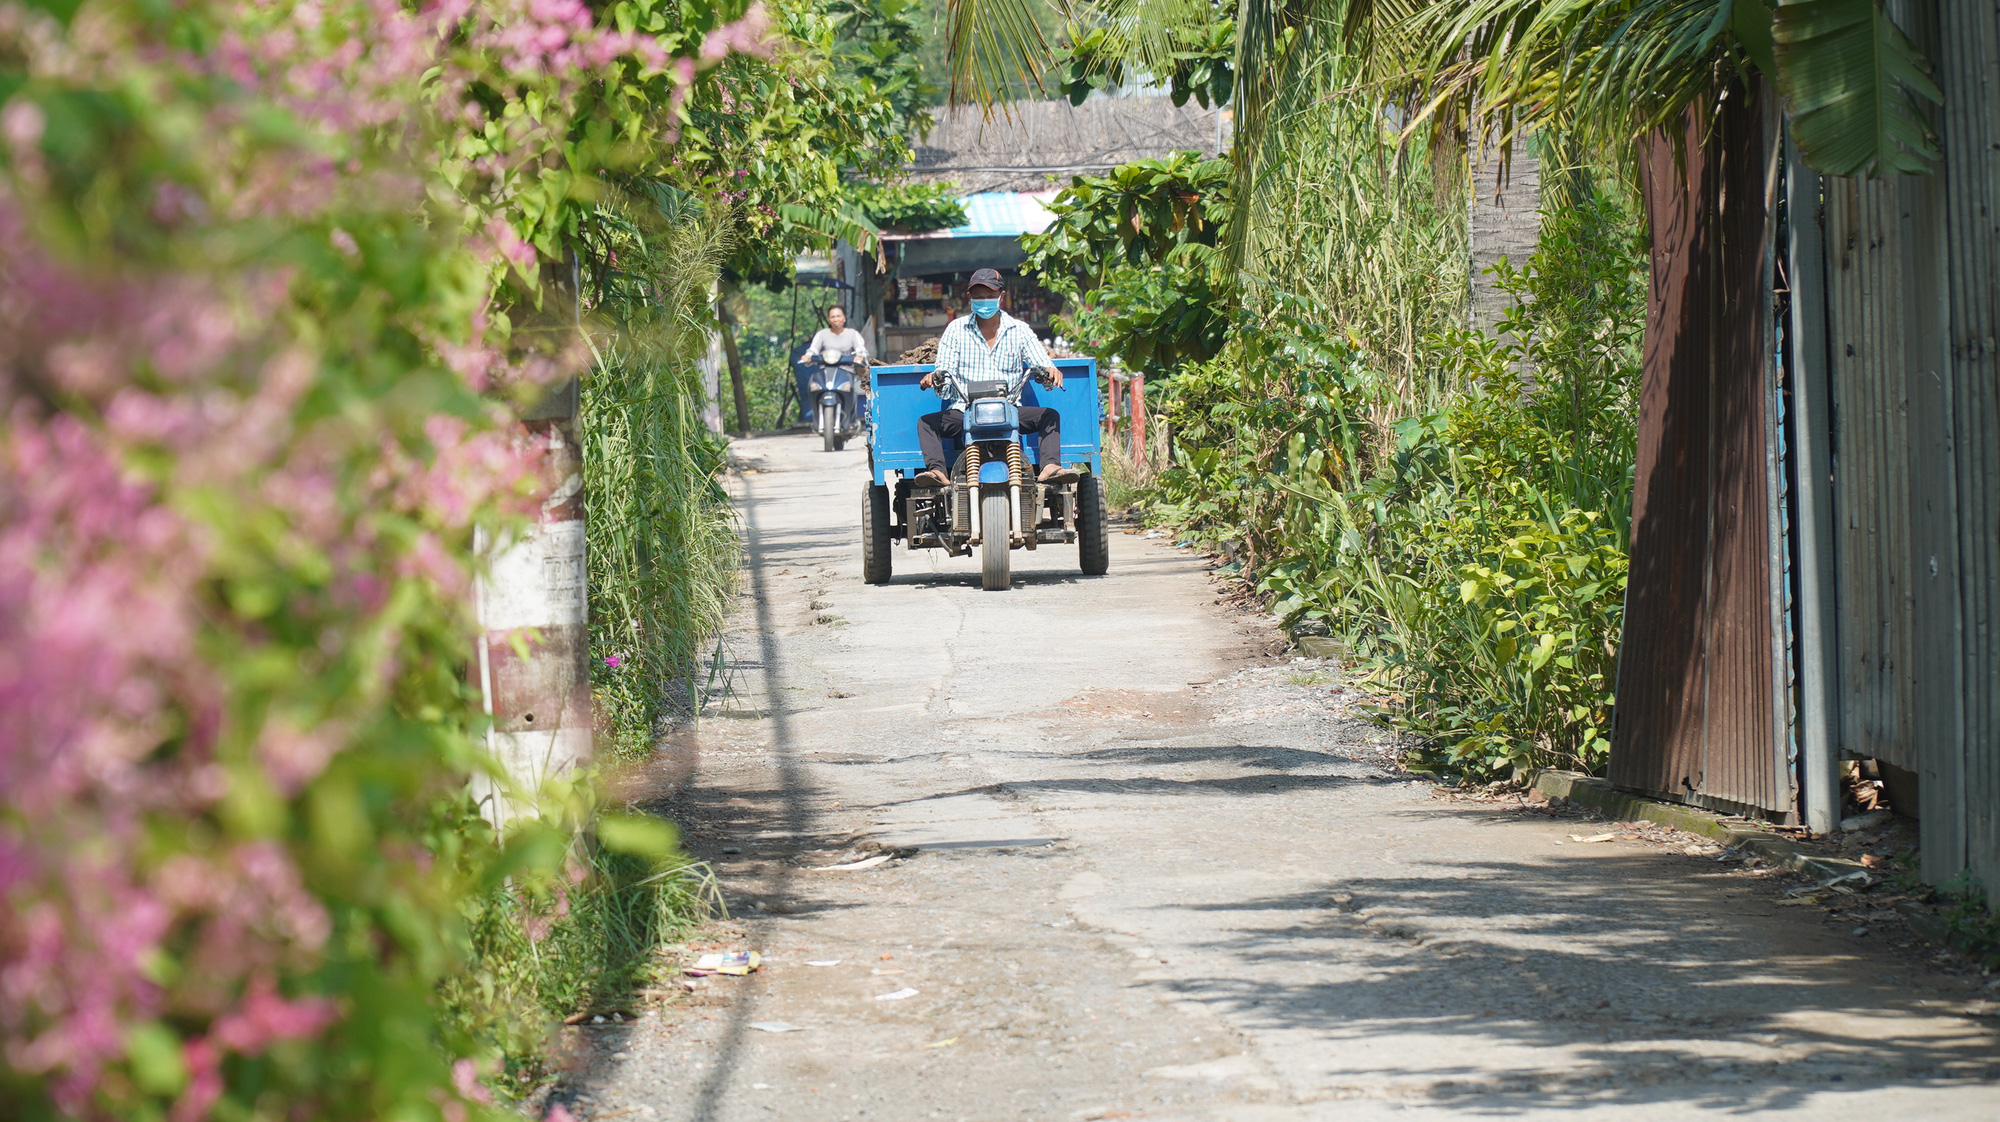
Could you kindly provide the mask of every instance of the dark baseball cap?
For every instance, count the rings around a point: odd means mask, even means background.
[[[980,268],[973,273],[969,282],[968,286],[985,286],[998,290],[1004,289],[1004,282],[1002,276],[997,270],[990,268]]]

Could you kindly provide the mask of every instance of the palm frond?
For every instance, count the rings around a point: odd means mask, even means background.
[[[1827,175],[1921,174],[1941,155],[1925,121],[1921,102],[1942,103],[1942,93],[1928,72],[1922,53],[1891,19],[1879,0],[1786,0],[1779,6],[1774,31],[1780,85],[1793,115],[1793,132],[1807,163]]]
[[[1329,58],[1340,54],[1340,28],[1347,0],[1240,0],[1238,11],[1234,138],[1235,198],[1248,201],[1257,197],[1265,169],[1274,165],[1276,132],[1273,123],[1313,100],[1317,73]],[[1252,207],[1238,206],[1225,245],[1232,265],[1243,261]]]
[[[949,78],[947,96],[950,104],[978,103],[990,111],[1016,83],[1032,88],[1040,88],[1042,75],[1052,60],[1052,50],[1035,19],[1034,0],[948,0],[945,16]]]
[[[780,218],[790,224],[832,240],[845,241],[858,249],[879,254],[881,247],[880,230],[855,203],[844,202],[837,211],[828,211],[800,204],[780,204],[777,209]]]
[[[1090,0],[1070,6],[1069,17],[1083,27],[1105,30],[1104,44],[1098,53],[1101,60],[1139,68],[1157,80],[1170,73],[1184,44],[1201,35],[1216,17],[1215,0]]]

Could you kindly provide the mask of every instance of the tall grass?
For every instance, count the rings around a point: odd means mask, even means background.
[[[736,585],[739,545],[727,495],[720,483],[727,447],[702,424],[703,387],[694,362],[705,351],[711,322],[709,294],[726,247],[722,226],[689,208],[662,213],[655,206],[647,223],[634,220],[618,254],[623,274],[602,286],[598,308],[611,330],[601,333],[595,367],[583,384],[581,427],[589,534],[589,575],[594,693],[604,750],[629,758],[644,757],[668,727],[693,717],[713,676],[715,644]],[[649,214],[643,199],[630,203],[628,213]]]
[[[1246,356],[1295,345],[1289,322],[1306,320],[1334,342],[1363,357],[1369,377],[1343,387],[1378,439],[1367,452],[1386,451],[1386,435],[1397,420],[1434,410],[1462,386],[1462,371],[1436,357],[1436,340],[1465,322],[1469,257],[1460,179],[1449,164],[1421,159],[1426,136],[1401,147],[1392,123],[1367,99],[1346,88],[1349,63],[1337,58],[1326,62],[1308,96],[1274,122],[1267,139],[1266,168],[1249,200],[1244,276],[1246,303],[1256,329],[1275,335],[1269,348],[1249,347]]]
[[[1498,280],[1516,306],[1491,337],[1466,330],[1467,254],[1463,183],[1446,163],[1399,157],[1387,122],[1366,95],[1344,90],[1338,61],[1326,70],[1320,97],[1303,99],[1269,134],[1265,170],[1253,193],[1244,268],[1245,315],[1227,353],[1176,378],[1170,409],[1177,448],[1154,488],[1155,514],[1232,548],[1287,621],[1320,619],[1346,640],[1362,671],[1389,700],[1383,717],[1420,738],[1419,765],[1471,777],[1548,764],[1595,769],[1605,756],[1625,574],[1644,285],[1636,205],[1614,176],[1545,218],[1535,259],[1502,266]]]
[[[468,899],[463,908],[474,969],[450,977],[438,997],[447,1022],[497,1054],[499,1088],[519,1096],[552,1077],[555,1026],[572,1014],[635,1010],[644,988],[664,982],[677,966],[663,955],[667,945],[686,935],[698,921],[721,909],[716,887],[705,867],[682,860],[649,859],[583,845],[570,865],[572,882],[536,892],[518,883],[501,884]]]

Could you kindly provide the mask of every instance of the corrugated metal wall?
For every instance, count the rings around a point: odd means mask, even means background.
[[[1842,745],[1849,752],[1915,770],[1915,644],[1912,578],[1911,447],[1946,437],[1931,417],[1911,416],[1906,366],[1914,328],[1898,292],[1930,264],[1913,244],[1908,222],[1912,184],[1899,180],[1827,180],[1825,218],[1830,380],[1836,409],[1833,448]]]
[[[2000,4],[1901,0],[1889,11],[1934,60],[1946,103],[1937,123],[1946,158],[1940,174],[1875,180],[1827,179],[1822,187],[1827,360],[1831,401],[1834,645],[1838,746],[1847,757],[1882,759],[1918,775],[1921,816],[1925,879],[1941,883],[1969,867],[1990,887],[2000,891],[2000,619],[2000,371],[1993,337],[2000,322],[2000,46]]]
[[[1691,116],[1683,158],[1665,136],[1649,139],[1642,160],[1642,189],[1654,235],[1641,400],[1631,556],[1610,774],[1613,783],[1681,798],[1792,814],[1796,799],[1788,754],[1780,551],[1775,537],[1775,372],[1771,347],[1771,198],[1775,188],[1775,123],[1759,86],[1729,88],[1708,125]]]
[[[1944,857],[1952,873],[1963,863],[1992,891],[2000,894],[2000,618],[2000,436],[2000,351],[1994,339],[2000,328],[2000,4],[1988,1],[1940,4],[1937,58],[1946,101],[1940,134],[1946,154],[1944,222],[1948,343],[1946,356],[1955,436],[1958,594],[1954,628],[1962,652],[1958,678],[1963,700],[1958,709],[1960,759],[1939,764],[1950,792],[1925,798],[1927,812],[1956,812],[1957,827],[1934,841],[1927,818],[1924,831],[1926,851],[1934,844],[1953,847]]]

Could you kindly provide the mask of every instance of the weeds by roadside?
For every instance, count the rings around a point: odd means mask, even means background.
[[[591,294],[594,307],[617,327],[598,341],[594,367],[583,381],[580,421],[586,511],[590,523],[589,600],[598,757],[608,771],[647,769],[664,738],[691,724],[715,678],[715,641],[735,585],[739,548],[728,498],[720,483],[726,447],[702,422],[703,388],[694,364],[707,339],[707,293],[725,246],[719,226],[694,209],[654,213],[646,200],[623,200],[628,218],[613,229],[646,231],[615,246],[625,267],[611,287]],[[546,850],[528,865],[556,873],[518,871],[486,881],[462,900],[465,969],[447,978],[437,994],[444,1025],[493,1059],[495,1089],[520,1098],[555,1077],[557,1028],[572,1015],[635,1005],[639,991],[663,981],[661,948],[722,909],[712,872],[680,854],[670,825],[636,814],[614,822],[647,835],[642,845],[606,845],[605,795],[581,776],[561,817],[568,825],[509,841]]]
[[[1606,753],[1625,573],[1642,285],[1630,206],[1616,196],[1603,195],[1546,220],[1540,250],[1523,269],[1501,268],[1499,282],[1516,303],[1496,337],[1451,328],[1430,336],[1426,352],[1435,398],[1404,398],[1379,356],[1320,326],[1303,306],[1280,305],[1255,380],[1235,370],[1232,358],[1192,369],[1179,379],[1172,408],[1177,454],[1153,490],[1156,517],[1180,523],[1229,554],[1287,623],[1320,622],[1350,651],[1364,679],[1398,700],[1389,720],[1421,740],[1413,765],[1443,774],[1488,777],[1522,767],[1600,768]]]

